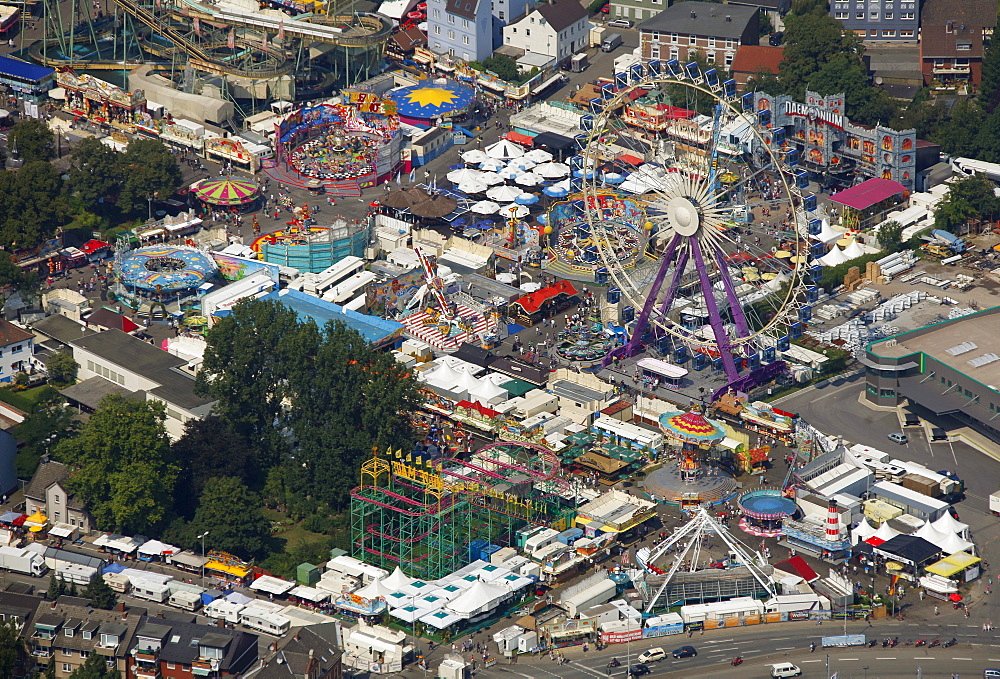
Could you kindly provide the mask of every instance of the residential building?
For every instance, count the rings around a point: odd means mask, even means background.
[[[259,667],[245,673],[245,679],[341,679],[343,675],[342,653],[339,649],[337,623],[323,623],[296,629],[284,637],[275,650],[262,660]]]
[[[964,83],[978,85],[982,78],[982,65],[985,49],[985,38],[993,34],[997,21],[997,7],[988,0],[969,0],[963,3],[952,0],[927,0],[923,6],[920,36],[920,66],[924,85]]]
[[[428,28],[428,45],[433,52],[468,61],[481,61],[491,56],[494,49],[493,38],[493,19],[491,7],[488,0],[429,0],[427,20]]]
[[[62,596],[54,602],[40,601],[30,623],[22,632],[30,653],[41,667],[53,666],[55,679],[67,679],[93,652],[105,658],[109,668],[116,669],[126,677],[128,652],[136,629],[145,616],[145,609],[126,609],[120,604],[119,609],[110,611],[93,608],[86,599]]]
[[[562,61],[587,46],[589,31],[588,11],[577,0],[554,0],[537,5],[520,20],[503,28],[503,45],[520,49],[526,52],[545,56],[557,61]]]
[[[11,382],[16,372],[31,370],[34,348],[34,334],[4,319],[0,319],[0,382]]]
[[[493,47],[497,48],[504,43],[503,36],[503,29],[509,24],[522,18],[532,10],[535,0],[491,0],[492,13]]]
[[[859,37],[867,41],[916,41],[919,35],[921,4],[918,0],[832,0],[829,4],[831,16],[841,22],[846,29],[854,32]]]
[[[651,18],[670,5],[671,0],[611,0],[607,17],[615,19],[624,19],[629,20],[636,24]]]
[[[42,598],[29,593],[34,589],[31,585],[16,583],[9,583],[8,588],[15,591],[0,591],[0,625],[10,623],[14,624],[19,633],[23,633],[26,626],[31,624],[32,619],[35,614]],[[33,675],[34,658],[30,655],[26,655],[15,665],[11,677],[29,677]]]
[[[194,622],[194,616],[170,613],[168,617],[146,617],[137,628],[129,651],[127,679],[193,679],[197,677],[212,677],[216,679],[238,676],[252,667],[258,661],[258,636],[248,632]]]
[[[87,534],[93,527],[93,520],[81,501],[67,489],[66,483],[71,471],[65,464],[45,458],[39,465],[30,481],[24,488],[26,513],[31,514],[40,511],[54,523],[63,523],[79,527],[81,534]]]
[[[765,73],[778,76],[780,63],[783,59],[783,48],[760,45],[745,45],[738,48],[734,59],[729,69],[731,77],[736,81],[738,89],[742,90],[750,78],[760,73]]]
[[[698,53],[710,64],[719,64],[728,69],[732,64],[739,47],[745,45],[758,45],[759,12],[753,7],[697,2],[684,2],[666,9],[639,25],[641,57],[645,60],[667,59],[692,60]]]
[[[174,441],[182,436],[185,422],[206,416],[210,411],[214,400],[194,394],[194,373],[187,368],[188,361],[172,355],[120,330],[113,329],[69,341],[74,358],[79,365],[78,377],[81,381],[76,387],[87,386],[90,380],[104,380],[133,393],[137,399],[162,403],[166,409],[165,428]]]

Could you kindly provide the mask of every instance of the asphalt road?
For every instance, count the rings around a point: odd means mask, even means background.
[[[848,623],[847,634],[864,634],[877,640],[898,635],[901,640],[896,648],[858,647],[825,650],[819,647],[821,636],[843,634],[843,626],[832,621],[820,626],[808,622],[739,628],[697,635],[690,639],[683,635],[612,646],[600,652],[582,652],[581,648],[565,649],[566,663],[558,664],[543,656],[533,658],[521,657],[516,665],[500,664],[479,673],[483,677],[512,677],[586,679],[609,676],[607,664],[615,656],[623,665],[613,669],[610,676],[624,679],[626,654],[630,653],[633,664],[638,654],[649,648],[662,647],[669,654],[674,648],[690,644],[699,652],[696,657],[675,660],[671,658],[650,665],[653,676],[767,677],[772,663],[790,662],[802,668],[804,677],[823,677],[828,657],[830,674],[837,672],[840,679],[863,677],[866,670],[871,677],[915,676],[919,666],[924,677],[979,676],[985,667],[1000,667],[1000,641],[995,633],[985,633],[976,625],[954,624],[899,623],[895,621],[875,621],[870,629],[862,622]],[[960,642],[952,648],[916,648],[911,644],[919,638],[948,640],[954,637]],[[735,669],[730,663],[739,654],[745,661]],[[818,644],[815,653],[809,650],[810,641]]]

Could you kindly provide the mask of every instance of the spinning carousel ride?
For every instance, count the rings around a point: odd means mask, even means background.
[[[740,529],[749,534],[760,537],[776,537],[783,534],[783,521],[793,515],[797,509],[795,501],[787,496],[778,488],[760,488],[751,490],[740,495],[737,499],[737,504],[742,515],[739,522]]]
[[[647,221],[644,207],[634,200],[606,191],[593,196],[575,195],[553,204],[548,211],[546,221],[553,235],[550,240],[551,251],[561,270],[569,269],[572,273],[569,277],[590,281],[596,280],[595,271],[602,266],[601,251],[607,252],[625,268],[632,268],[646,245],[648,234],[641,229]],[[595,221],[590,214],[600,214],[600,219]],[[554,263],[550,260],[548,268]]]
[[[642,181],[629,181],[635,202],[645,207],[646,221],[642,226],[652,238],[648,249],[657,259],[631,266],[609,239],[596,238],[597,255],[624,302],[638,311],[628,342],[604,359],[606,365],[616,357],[634,357],[654,342],[681,363],[692,360],[696,371],[707,367],[724,372],[728,387],[746,392],[785,371],[784,363],[776,359],[776,347],[786,346],[810,317],[804,280],[807,257],[778,259],[767,249],[739,236],[735,228],[750,216],[767,220],[771,214],[793,220],[790,250],[805,253],[801,189],[808,185],[807,174],[797,171],[797,154],[786,141],[783,129],[771,130],[770,111],[742,110],[733,80],[721,82],[715,69],[702,72],[697,64],[655,60],[634,67],[607,88],[585,124],[590,129],[580,163],[583,196],[592,233],[603,233],[606,214],[591,205],[607,192],[597,169],[610,160],[606,154],[609,144],[629,145],[625,138],[636,121],[623,118],[629,102],[650,92],[669,96],[693,115],[666,119],[654,130],[657,142],[636,174]],[[696,111],[708,115],[708,123],[692,113]]]

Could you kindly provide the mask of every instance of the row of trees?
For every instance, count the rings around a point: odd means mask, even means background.
[[[164,426],[165,411],[162,405],[109,394],[77,434],[67,427],[52,454],[76,468],[69,486],[87,505],[99,529],[133,534],[154,532],[170,542],[192,549],[200,548],[199,534],[209,530],[211,547],[256,559],[279,551],[281,544],[271,538],[271,523],[262,512],[265,505],[284,510],[312,531],[334,535],[344,533],[343,520],[331,517],[348,506],[351,488],[356,485],[359,466],[375,446],[384,449],[410,446],[414,439],[408,415],[419,403],[415,379],[388,354],[374,352],[362,335],[338,322],[321,327],[298,320],[295,312],[273,301],[242,302],[208,334],[208,347],[195,389],[218,400],[213,416],[187,422],[184,436],[171,445]],[[58,414],[44,407],[26,430],[31,446]]]
[[[54,135],[43,121],[28,119],[16,123],[9,135],[10,146],[24,163],[16,172],[0,168],[0,246],[14,250],[32,247],[50,238],[61,228],[86,211],[116,220],[134,218],[145,213],[148,198],[168,198],[182,183],[181,171],[174,155],[159,141],[142,139],[131,142],[124,153],[115,152],[94,138],[87,138],[78,143],[71,152],[68,176],[61,174],[51,162],[56,154]]]

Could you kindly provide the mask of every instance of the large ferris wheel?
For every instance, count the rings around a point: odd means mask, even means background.
[[[724,371],[728,385],[746,389],[770,379],[785,368],[775,355],[808,317],[806,286],[808,249],[800,185],[805,183],[781,128],[771,130],[769,111],[744,110],[732,81],[720,82],[714,69],[702,72],[697,63],[650,61],[618,76],[617,88],[594,107],[582,159],[582,189],[586,204],[593,208],[608,191],[599,170],[615,160],[611,149],[643,143],[649,160],[623,184],[645,208],[646,254],[636,265],[617,256],[610,236],[593,238],[612,285],[637,314],[627,343],[604,359],[635,356],[652,343],[680,359],[695,358],[696,365],[708,362]],[[613,228],[600,208],[586,210],[592,234],[600,234]],[[740,232],[740,227],[753,221],[761,228],[752,235]],[[648,112],[636,119],[636,108]]]

